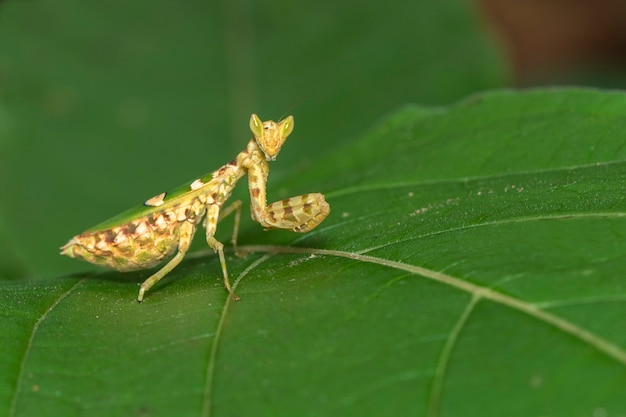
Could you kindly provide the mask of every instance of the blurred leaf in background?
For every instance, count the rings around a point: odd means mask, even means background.
[[[239,152],[250,137],[246,122],[253,111],[268,120],[295,113],[296,131],[272,168],[272,180],[294,175],[343,142],[368,129],[383,114],[406,102],[447,103],[479,90],[503,85],[503,73],[470,5],[465,2],[337,2],[315,3],[225,1],[221,2],[117,1],[97,3],[64,0],[58,1],[7,1],[0,4],[0,95],[11,130],[3,135],[7,146],[1,156],[3,196],[0,207],[10,244],[24,260],[30,276],[52,276],[71,271],[84,270],[87,266],[59,257],[57,248],[73,235],[160,192],[215,169]]]

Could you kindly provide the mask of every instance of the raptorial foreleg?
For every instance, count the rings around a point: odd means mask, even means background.
[[[266,205],[266,185],[268,173],[268,163],[264,160],[259,160],[246,166],[248,173],[249,186],[251,201],[251,210],[252,218],[264,227],[269,229],[273,228],[291,230],[295,232],[306,232],[314,228],[323,221],[330,211],[329,205],[322,194],[318,193],[303,194]]]
[[[310,231],[322,222],[330,212],[330,208],[323,195],[319,193],[310,193],[282,200],[268,205],[266,209],[267,214],[262,225],[267,228],[287,229],[296,232],[304,233]]]

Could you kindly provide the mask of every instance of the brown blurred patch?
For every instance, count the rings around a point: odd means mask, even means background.
[[[478,5],[503,46],[510,62],[514,76],[518,84],[524,85],[535,84],[547,79],[567,79],[578,73],[597,73],[607,70],[626,73],[626,1],[620,0],[478,0]]]

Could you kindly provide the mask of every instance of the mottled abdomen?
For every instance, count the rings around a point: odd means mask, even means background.
[[[181,220],[177,220],[176,209],[164,212],[155,213],[122,225],[103,230],[85,232],[72,238],[68,243],[61,248],[61,254],[81,259],[96,265],[100,265],[120,271],[130,271],[150,268],[155,266],[175,252],[178,246],[180,225],[182,221],[195,221],[188,217],[189,212]]]

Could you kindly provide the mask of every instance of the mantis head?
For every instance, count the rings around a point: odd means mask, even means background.
[[[294,129],[294,120],[293,116],[289,116],[278,123],[270,120],[263,122],[256,114],[252,114],[250,121],[250,128],[254,136],[255,140],[265,155],[266,159],[270,161],[275,159],[286,139]]]

